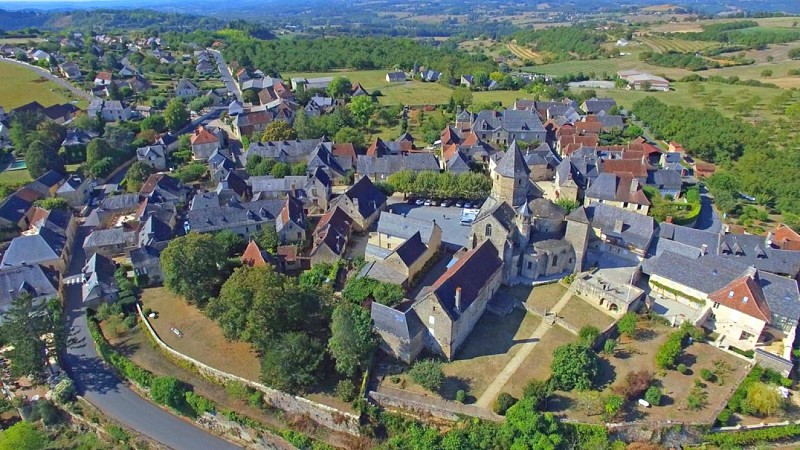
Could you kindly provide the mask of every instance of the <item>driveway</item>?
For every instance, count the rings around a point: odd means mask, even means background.
[[[57,77],[47,70],[41,68],[27,63],[11,59],[8,59],[0,57],[0,61],[18,65],[33,71],[46,78],[71,91],[73,94],[90,102],[95,98],[84,90],[78,88],[62,78]]]
[[[700,186],[701,200],[701,211],[695,226],[695,228],[715,233],[721,232],[722,228],[722,220],[718,211],[715,210],[713,206],[713,201],[706,187],[704,186]]]
[[[208,49],[215,57],[222,81],[226,86],[227,90],[236,97],[238,101],[243,103],[242,93],[222,55],[218,50]]]
[[[64,360],[64,366],[75,381],[79,393],[92,404],[108,416],[170,448],[177,449],[235,449],[239,447],[207,432],[176,416],[165,411],[141,397],[120,381],[98,356],[87,327],[87,321],[81,299],[81,284],[75,284],[65,287],[66,297],[64,301],[65,315],[69,334],[67,350]],[[85,260],[85,254],[80,244],[87,234],[87,230],[81,227],[75,239],[76,243],[68,274],[73,275],[80,273]]]

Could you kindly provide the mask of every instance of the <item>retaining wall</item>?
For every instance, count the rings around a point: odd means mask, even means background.
[[[232,374],[216,369],[179,352],[162,341],[143,313],[141,307],[137,304],[137,310],[141,319],[159,347],[178,359],[189,363],[204,376],[223,382],[237,382],[258,390],[263,393],[265,402],[271,406],[291,414],[307,416],[315,422],[332,430],[346,433],[356,436],[360,436],[359,427],[360,423],[359,416],[348,412],[341,411],[335,408],[314,402],[305,398],[294,396]]]

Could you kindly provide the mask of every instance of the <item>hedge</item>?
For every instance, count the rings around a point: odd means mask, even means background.
[[[733,446],[742,446],[793,439],[800,436],[800,424],[789,424],[791,425],[763,428],[759,429],[733,432],[723,432],[706,434],[703,439],[708,443],[725,448],[729,448]]]
[[[87,321],[90,333],[96,345],[98,353],[104,361],[110,365],[121,375],[127,379],[133,380],[138,384],[143,387],[149,388],[154,377],[152,373],[138,366],[111,346],[105,338],[94,315],[87,312]]]

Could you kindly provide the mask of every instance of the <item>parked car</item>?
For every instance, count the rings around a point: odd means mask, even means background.
[[[435,203],[434,202],[432,199],[428,199],[424,201],[424,205],[427,206],[431,206]]]
[[[417,200],[418,201],[420,200],[412,197],[407,200],[408,205],[409,204],[412,205],[416,204]]]
[[[415,203],[417,206],[421,206],[421,205],[425,204],[425,200],[421,199],[417,199],[415,202]]]
[[[447,200],[442,201],[441,206],[446,207],[450,207],[453,203],[453,201],[449,199],[445,199]]]
[[[462,200],[458,200],[455,202],[455,206],[458,208],[462,208],[464,206],[464,202]]]
[[[473,207],[471,202],[465,202],[463,206],[463,207],[468,209]]]

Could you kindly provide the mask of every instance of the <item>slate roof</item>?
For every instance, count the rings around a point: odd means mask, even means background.
[[[147,198],[151,201],[156,202],[178,201],[184,198],[185,190],[179,180],[166,174],[151,174],[142,186],[139,192],[139,196]]]
[[[220,200],[218,194],[215,192],[202,192],[194,195],[191,200],[189,210],[191,211],[208,208],[215,208],[220,206]]]
[[[434,230],[437,226],[435,221],[429,221],[405,216],[388,212],[382,212],[379,218],[376,232],[403,239],[408,239],[416,234],[420,234],[421,239],[424,244],[428,244]]]
[[[493,216],[508,232],[515,227],[514,221],[516,216],[515,210],[509,205],[506,202],[497,200],[494,197],[490,196],[484,203],[476,217],[474,222],[478,222],[489,216]]]
[[[406,77],[405,73],[400,71],[395,71],[397,72],[388,72],[387,75],[390,82],[400,82],[405,81]]]
[[[127,193],[108,197],[106,197],[100,204],[100,209],[108,211],[120,211],[136,209],[139,203],[139,197],[137,193]]]
[[[108,229],[95,230],[84,239],[83,248],[102,247],[116,245],[124,245],[128,242],[128,237],[123,227],[116,227]]]
[[[644,193],[638,180],[627,174],[621,175],[610,173],[601,173],[590,185],[584,194],[589,198],[613,201],[633,203],[643,205],[650,205],[649,201]],[[631,185],[635,183],[635,190],[631,191]]]
[[[0,217],[9,221],[15,224],[19,222],[25,216],[27,212],[32,206],[32,202],[24,199],[15,193],[9,196],[0,203]]]
[[[622,116],[620,115],[607,114],[606,111],[600,111],[596,116],[602,124],[603,129],[607,129],[616,128],[620,130],[624,129],[624,121]]]
[[[47,227],[39,229],[39,233],[19,236],[12,240],[2,259],[2,267],[17,266],[28,264],[35,264],[55,260],[60,258],[66,244],[67,237]]]
[[[798,292],[798,284],[796,280],[787,278],[766,272],[760,270],[759,274],[760,284],[770,309],[772,313],[794,320],[800,319],[800,292]]]
[[[471,167],[469,162],[464,154],[460,151],[456,151],[447,161],[446,170],[450,172],[457,173],[465,173],[470,171]]]
[[[372,156],[362,155],[358,156],[356,170],[358,174],[373,176],[388,176],[403,170],[411,170],[416,172],[425,171],[433,171],[438,172],[440,168],[435,156],[429,153],[409,153],[411,154],[399,155]]]
[[[343,210],[337,206],[335,206],[323,215],[314,231],[313,235],[314,241],[311,255],[314,255],[323,246],[329,248],[334,254],[343,255],[346,249],[346,245],[353,222],[353,219]]]
[[[142,247],[140,248],[132,249],[129,253],[132,265],[135,267],[140,267],[145,265],[151,261],[160,259],[160,250],[156,248],[152,247]]]
[[[608,98],[592,98],[584,101],[584,105],[587,114],[596,114],[602,111],[607,111],[617,105],[615,100]]]
[[[463,311],[457,311],[455,303],[455,295],[457,287],[461,289],[461,297],[462,309],[466,310],[477,298],[480,291],[485,288],[491,278],[502,266],[502,262],[498,255],[497,248],[487,239],[474,249],[468,251],[463,255],[438,278],[431,287],[431,294],[435,295],[439,303],[451,319],[457,320]]]
[[[358,203],[357,207],[360,215],[365,218],[372,216],[373,213],[379,209],[385,204],[387,197],[378,189],[374,185],[370,179],[366,177],[362,177],[342,195],[355,203]]]
[[[25,292],[31,294],[34,298],[41,297],[58,297],[58,292],[53,283],[41,267],[35,264],[0,269],[0,318],[8,311],[13,301],[21,294]]]
[[[154,215],[150,215],[146,220],[139,231],[138,236],[138,244],[140,247],[147,246],[160,247],[165,246],[167,242],[173,238],[173,230],[169,225]]]
[[[76,129],[72,130],[69,130],[63,142],[62,141],[62,146],[68,147],[69,146],[86,145],[92,138],[89,134],[84,131],[80,129]]]
[[[308,157],[307,164],[307,171],[314,171],[318,168],[325,168],[340,176],[345,176],[347,172],[352,166],[352,159],[347,157],[340,159],[334,156],[330,149],[330,144],[326,145],[319,143]]]
[[[410,342],[426,329],[414,310],[410,309],[404,312],[398,310],[378,303],[379,302],[372,302],[371,307],[371,317],[373,321],[373,327],[377,330],[387,333],[396,337],[405,342]]]
[[[512,141],[509,147],[498,162],[494,170],[498,174],[505,177],[512,178],[519,174],[530,175],[530,170],[521,151],[515,141]]]
[[[301,140],[300,139],[287,141],[273,141],[257,142],[251,143],[246,152],[246,157],[253,155],[258,155],[264,158],[270,158],[294,162],[305,161],[318,145],[324,141],[317,139],[309,139]]]
[[[531,215],[533,217],[563,220],[566,216],[566,212],[563,208],[549,200],[544,198],[537,198],[528,203],[528,207]]]
[[[427,251],[427,247],[423,242],[419,232],[416,232],[409,238],[395,249],[394,253],[399,256],[401,260],[406,266],[410,266],[422,256]]]
[[[278,216],[283,206],[283,200],[275,199],[262,200],[246,203],[235,203],[228,205],[198,209],[189,211],[187,217],[191,231],[200,232],[210,232],[223,230],[241,226],[263,224],[274,221]]]
[[[774,249],[766,244],[766,239],[762,236],[754,235],[726,234],[720,237],[718,254],[755,267],[760,270],[794,277],[800,272],[800,251]]]
[[[271,176],[255,176],[247,179],[246,181],[251,187],[253,193],[261,192],[280,193],[284,193],[289,192],[294,189],[303,189],[308,179],[306,176],[287,176],[283,178],[275,178]]]
[[[592,227],[601,229],[604,234],[622,238],[626,243],[631,244],[640,249],[646,251],[650,244],[655,233],[655,223],[652,217],[647,216],[633,212],[603,204],[596,204],[585,208],[586,216],[590,218]],[[623,224],[621,232],[614,232],[617,220],[621,220]]]
[[[501,129],[515,133],[535,132],[544,133],[545,131],[544,126],[536,113],[532,111],[520,110],[507,110],[500,112],[493,110],[483,110],[477,114],[474,120],[472,130],[494,130]]]
[[[747,265],[713,255],[705,255],[698,258],[688,258],[669,252],[665,252],[658,256],[646,259],[643,265],[643,272],[649,275],[657,275],[690,287],[702,293],[709,294],[722,288],[747,271]]]
[[[279,227],[288,223],[292,222],[302,229],[305,229],[305,217],[303,209],[303,204],[296,197],[289,196],[280,212],[278,223]]]
[[[141,147],[136,149],[137,156],[139,160],[147,160],[150,155],[152,155],[157,158],[164,158],[166,155],[166,148],[162,145],[147,145],[149,146]]]

